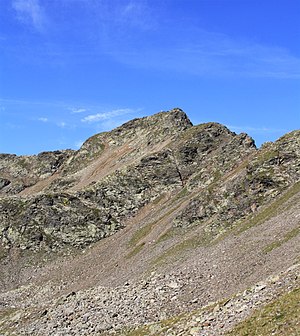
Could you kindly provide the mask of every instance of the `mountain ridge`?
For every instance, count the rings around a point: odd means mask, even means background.
[[[238,135],[219,123],[193,125],[181,109],[177,109],[130,121],[112,131],[98,134],[88,139],[78,151],[65,151],[45,152],[32,157],[0,156],[0,262],[2,271],[0,301],[5,302],[2,308],[4,312],[17,304],[23,334],[51,334],[53,325],[46,319],[40,320],[29,312],[31,306],[38,311],[47,310],[63,333],[82,334],[84,330],[93,334],[118,333],[145,323],[158,321],[205,306],[208,302],[223,299],[280,272],[284,272],[300,259],[296,244],[299,240],[300,160],[300,131],[290,132],[273,143],[267,143],[257,150],[252,138],[244,133]],[[96,311],[102,308],[106,322],[98,325],[95,319],[98,313],[92,316],[92,323],[80,327],[59,318],[60,314],[52,302],[78,290]],[[139,311],[132,308],[130,312],[123,308],[137,296],[142,298],[145,293],[145,300],[138,301]],[[68,311],[76,300],[76,294],[59,307]],[[72,307],[78,314],[74,323],[84,315],[82,310]],[[94,289],[99,301],[93,301],[89,293]],[[150,281],[149,290],[142,289],[144,281]],[[143,280],[153,273],[158,275],[155,279]],[[4,327],[10,325],[10,318],[4,318]],[[297,288],[297,280],[290,281],[292,288]],[[23,321],[25,314],[30,314],[29,322]],[[190,335],[192,326],[181,335]],[[128,287],[128,297],[123,292],[123,286]],[[107,299],[112,305],[99,304]],[[161,309],[162,314],[155,314],[156,309]],[[45,333],[32,327],[45,329]],[[202,335],[200,328],[195,335]],[[156,286],[164,288],[156,292]],[[30,293],[35,293],[35,300]]]

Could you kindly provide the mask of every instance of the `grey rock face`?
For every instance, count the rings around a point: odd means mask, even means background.
[[[0,200],[0,239],[6,248],[14,247],[36,251],[42,249],[57,250],[67,247],[83,247],[113,234],[126,225],[126,221],[136,215],[141,208],[161,195],[179,190],[194,193],[190,201],[173,221],[174,227],[190,227],[194,225],[206,225],[207,229],[217,234],[242,218],[246,217],[258,208],[277,196],[298,180],[300,175],[299,131],[289,134],[257,151],[253,140],[245,134],[236,135],[220,124],[212,123],[193,126],[184,112],[179,109],[174,109],[169,112],[163,112],[152,116],[130,121],[112,131],[96,135],[87,140],[79,151],[66,151],[46,152],[30,157],[20,157],[4,154],[0,155],[0,192],[3,196]],[[23,197],[10,196],[21,192]]]
[[[0,178],[0,190],[7,186],[12,182],[10,181],[9,180],[4,178]]]
[[[222,178],[222,174],[219,173],[209,188],[205,190],[200,194],[193,198],[189,204],[175,220],[173,225],[186,227],[197,224],[197,226],[210,220],[209,229],[217,233],[224,228],[229,227],[240,219],[245,218],[262,206],[267,204],[274,199],[289,187],[295,184],[300,178],[300,162],[299,139],[300,131],[286,135],[267,147],[261,149],[244,161],[244,165],[237,170],[232,178],[225,180]],[[240,158],[236,153],[232,155],[232,150],[238,146],[232,147],[230,143],[226,150],[226,145],[222,145],[223,154],[211,166],[211,174],[216,167],[226,172],[234,169],[234,165]],[[245,138],[248,145],[252,148],[251,141]],[[240,149],[240,154],[243,148],[248,148],[243,143]],[[225,167],[228,163],[230,167],[228,171]],[[208,172],[205,176],[212,177]],[[221,162],[226,158],[227,162]]]
[[[37,155],[31,156],[19,156],[7,154],[0,154],[0,195],[14,195],[19,193],[26,188],[52,175],[58,171],[62,165],[73,153],[70,149],[65,151],[43,152]]]
[[[299,288],[299,217],[300,185],[300,131],[291,132],[273,143],[268,143],[257,150],[253,140],[246,133],[237,135],[224,126],[216,123],[209,123],[193,126],[183,111],[175,109],[148,117],[130,121],[110,132],[98,134],[88,139],[78,151],[58,151],[23,157],[5,154],[0,155],[0,334],[11,335],[223,335],[234,325],[283,293]]]

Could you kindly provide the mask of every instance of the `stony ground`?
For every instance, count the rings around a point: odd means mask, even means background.
[[[158,323],[154,323],[138,328],[117,332],[118,335],[126,334],[129,335],[165,335],[169,336],[186,335],[204,336],[213,335],[217,336],[226,334],[231,330],[240,322],[245,320],[255,311],[263,307],[284,293],[299,289],[300,281],[299,277],[300,273],[300,265],[298,264],[293,266],[286,271],[274,276],[268,278],[264,281],[259,283],[232,297],[218,302],[211,303],[198,310],[193,310],[192,312],[175,316]],[[299,332],[299,325],[294,327],[295,335]],[[113,331],[107,334],[116,334]],[[276,324],[273,328],[276,329]]]
[[[1,325],[3,335],[115,335],[179,335],[223,335],[237,324],[247,318],[255,310],[262,307],[284,293],[289,292],[299,287],[300,264],[297,264],[275,276],[268,277],[265,281],[261,282],[231,297],[215,303],[211,302],[200,309],[195,309],[199,299],[196,297],[187,304],[180,302],[178,298],[185,283],[179,274],[164,276],[153,273],[146,279],[133,284],[127,283],[113,289],[100,286],[86,291],[72,292],[37,309],[28,308],[26,309],[10,310],[9,320]]]
[[[0,156],[0,239],[0,335],[177,335],[222,335],[258,309],[284,294],[299,287],[300,205],[300,131],[295,131],[257,150],[252,139],[245,134],[236,135],[220,124],[212,123],[193,126],[181,110],[175,109],[170,112],[132,121],[111,132],[100,134],[88,139],[79,151],[44,153],[34,157]]]
[[[300,194],[296,194],[285,206],[286,211],[239,234],[235,232],[209,246],[189,249],[180,252],[175,259],[170,259],[159,266],[152,263],[156,258],[148,259],[154,243],[146,245],[145,250],[131,258],[124,257],[128,251],[128,242],[134,233],[135,226],[130,227],[79,255],[66,257],[41,267],[23,270],[24,279],[23,284],[14,290],[3,292],[0,296],[2,323],[0,329],[3,335],[33,335],[99,335],[103,334],[162,335],[219,335],[247,317],[256,309],[271,301],[281,293],[299,287],[299,265],[295,264],[299,255],[299,235],[295,235],[279,244],[275,237],[284,236],[284,232],[299,228],[299,213],[298,200]],[[155,323],[144,327],[140,327],[150,323]]]

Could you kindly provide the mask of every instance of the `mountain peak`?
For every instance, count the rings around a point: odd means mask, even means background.
[[[175,108],[168,111],[162,111],[152,115],[140,118],[136,118],[125,123],[114,130],[110,131],[113,133],[125,133],[129,130],[138,131],[142,129],[148,132],[157,130],[168,129],[169,131],[163,133],[168,133],[168,134],[181,131],[193,126],[186,113],[182,109],[178,108]]]
[[[54,327],[61,334],[89,334],[121,331],[120,335],[128,335],[126,328],[156,321],[165,326],[166,318],[173,322],[188,311],[200,312],[210,302],[222,300],[209,312],[217,315],[219,307],[224,318],[225,299],[235,294],[237,289],[251,302],[249,287],[254,286],[253,295],[262,303],[259,295],[266,293],[269,298],[268,280],[262,285],[260,281],[275,273],[284,272],[300,258],[296,247],[299,234],[300,171],[299,132],[293,132],[257,150],[253,140],[245,133],[237,134],[220,124],[213,122],[193,126],[185,113],[179,107],[153,115],[132,120],[111,131],[95,135],[87,140],[78,151],[60,151],[43,153],[33,156],[0,155],[0,249],[1,283],[0,298],[4,312],[0,313],[0,334],[5,329],[11,334],[34,335],[38,329],[42,336],[51,334]],[[165,329],[152,329],[147,333],[136,331],[131,335],[151,335],[158,330],[163,336]],[[224,326],[208,324],[213,336]],[[171,334],[191,335],[190,329],[185,333],[175,331]],[[90,325],[81,323],[88,314]],[[231,319],[239,310],[228,311]],[[88,310],[78,301],[88,303]],[[279,280],[290,289],[290,283]],[[247,312],[251,311],[253,305],[247,305]],[[199,321],[199,332],[204,325]],[[135,300],[141,296],[146,300]]]

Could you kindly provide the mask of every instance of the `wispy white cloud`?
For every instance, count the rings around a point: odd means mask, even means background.
[[[53,66],[66,66],[71,62],[86,62],[91,59],[95,60],[104,54],[123,64],[129,65],[133,68],[141,68],[169,73],[178,72],[182,74],[203,77],[226,77],[235,76],[251,78],[300,79],[300,57],[289,50],[282,47],[254,42],[246,37],[242,40],[237,38],[216,32],[209,31],[186,19],[167,16],[162,17],[161,5],[166,11],[168,5],[160,4],[147,0],[68,0],[61,6],[59,1],[53,1],[52,8],[59,8],[67,14],[67,10],[78,8],[71,13],[85,13],[82,21],[79,16],[70,20],[71,25],[60,22],[59,34],[71,34],[67,45],[60,45],[55,40],[46,47],[27,51],[30,60],[36,62],[47,62]],[[11,0],[19,19],[34,26],[38,30],[42,30],[48,20],[42,6],[45,2],[38,0]],[[74,108],[73,113],[84,113],[84,108]]]
[[[171,21],[169,25],[160,25],[159,29],[155,29],[147,35],[147,40],[143,42],[138,37],[146,37],[135,32],[136,40],[127,37],[123,39],[111,38],[107,44],[107,51],[115,60],[137,68],[145,68],[151,71],[156,70],[167,72],[176,72],[203,77],[208,76],[220,77],[237,76],[251,78],[276,78],[280,79],[293,78],[300,78],[300,57],[293,54],[290,50],[277,46],[259,43],[247,38],[240,39],[221,33],[209,31],[198,27],[189,22],[180,22],[176,23]]]
[[[12,99],[0,98],[0,102],[4,103],[13,104],[41,104],[41,102],[32,101],[17,99]]]
[[[39,116],[38,121],[44,122],[45,123],[49,121],[49,119],[45,117],[40,117]]]
[[[51,100],[47,101],[34,100],[18,99],[13,99],[1,98],[0,96],[0,104],[10,106],[23,106],[21,105],[28,106],[41,106],[41,108],[50,107],[54,108],[69,109],[68,106],[71,104],[68,102]]]
[[[147,29],[151,28],[155,24],[156,18],[153,8],[157,6],[150,5],[149,0],[114,0],[113,2],[110,0],[91,1],[85,0],[80,3],[85,7],[86,11],[91,14],[91,18],[94,18],[100,21],[100,25],[96,27],[101,27],[105,31],[111,30],[113,28],[121,28],[122,25],[127,31],[132,28]],[[74,0],[70,2],[74,6]],[[80,2],[75,0],[76,5]]]
[[[57,126],[61,128],[65,128],[67,125],[67,123],[63,121],[62,122],[58,122],[57,125]]]
[[[123,109],[117,109],[105,112],[98,113],[89,115],[81,119],[82,122],[92,123],[106,120],[119,116],[136,112],[138,112],[138,110],[134,110],[129,108],[125,108]]]
[[[13,0],[12,2],[12,6],[16,12],[17,16],[17,17],[20,21],[33,26],[36,30],[40,31],[40,32],[44,30],[46,22],[46,16],[44,11],[40,4],[39,0]]]
[[[130,0],[119,6],[115,20],[119,23],[126,25],[128,25],[142,29],[148,29],[152,28],[155,23],[155,18],[152,11],[150,6],[148,5],[148,1],[144,0]]]
[[[110,130],[114,129],[118,127],[128,121],[128,119],[124,118],[118,119],[109,119],[104,121],[96,128],[98,132]]]
[[[261,127],[243,126],[239,126],[227,125],[227,127],[233,131],[238,132],[245,132],[264,133],[284,133],[288,131],[289,130],[284,129],[268,127]]]
[[[89,110],[85,108],[75,108],[71,107],[71,108],[68,109],[72,112],[71,113],[75,114],[87,112]]]
[[[5,122],[5,127],[11,129],[20,129],[24,128],[24,126],[19,124],[16,124],[11,122],[7,122],[6,124]]]
[[[181,41],[178,45],[174,44],[156,48],[146,48],[138,50],[125,48],[117,52],[111,52],[111,55],[117,60],[134,67],[141,67],[149,69],[154,69],[162,71],[171,71],[198,76],[209,76],[220,77],[237,76],[251,78],[270,78],[285,79],[300,78],[300,58],[293,55],[286,49],[277,47],[255,44],[231,40],[223,35],[216,34],[213,39],[209,38],[204,33],[204,37],[201,42],[188,43]]]

